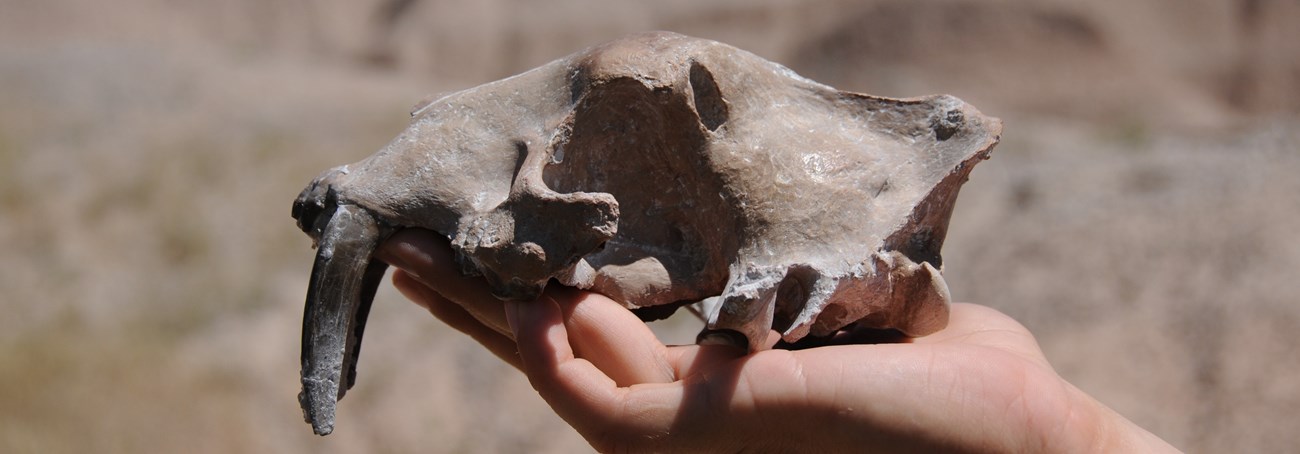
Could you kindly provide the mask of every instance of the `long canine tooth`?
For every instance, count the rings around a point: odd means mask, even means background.
[[[381,237],[380,228],[374,217],[362,208],[351,205],[339,205],[321,234],[308,290],[303,323],[302,354],[302,391],[298,397],[306,418],[318,435],[328,435],[333,429],[337,402],[355,382],[357,361],[365,323],[376,291],[388,265],[371,257]]]

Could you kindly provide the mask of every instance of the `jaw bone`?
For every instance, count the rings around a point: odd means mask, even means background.
[[[648,33],[594,47],[516,76],[450,95],[417,107],[410,126],[380,151],[363,161],[327,171],[305,190],[294,205],[294,218],[319,244],[303,325],[303,409],[318,434],[332,431],[336,402],[353,383],[364,320],[385,267],[371,258],[376,245],[398,227],[419,227],[446,236],[467,273],[483,275],[496,296],[530,300],[551,280],[608,295],[645,318],[665,317],[677,308],[704,301],[707,326],[699,342],[723,342],[758,351],[772,329],[787,343],[828,338],[845,328],[893,329],[909,336],[923,336],[946,326],[950,295],[941,274],[941,248],[959,187],[998,141],[1002,122],[949,95],[896,99],[837,91],[735,47],[669,33]]]

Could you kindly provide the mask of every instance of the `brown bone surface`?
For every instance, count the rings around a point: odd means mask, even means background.
[[[294,218],[319,244],[304,317],[302,406],[318,434],[332,431],[335,403],[353,383],[365,316],[386,266],[370,257],[377,244],[399,227],[421,227],[448,236],[467,273],[483,275],[499,298],[533,300],[550,279],[605,294],[646,315],[661,316],[684,304],[700,302],[708,322],[703,338],[728,340],[759,350],[772,328],[787,342],[832,335],[846,327],[890,328],[915,337],[941,329],[947,322],[949,294],[940,272],[940,251],[959,186],[998,141],[1001,122],[950,96],[892,99],[839,91],[801,77],[786,68],[725,44],[668,33],[635,35],[575,54],[519,75],[446,96],[418,107],[408,128],[379,152],[360,162],[331,169],[311,183],[294,203]]]

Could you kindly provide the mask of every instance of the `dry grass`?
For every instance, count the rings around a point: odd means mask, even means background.
[[[948,279],[956,298],[997,306],[1030,326],[1063,376],[1189,452],[1277,452],[1300,444],[1288,423],[1300,409],[1300,355],[1290,333],[1300,324],[1299,269],[1300,178],[1300,102],[1298,9],[1285,2],[1260,2],[1265,14],[1233,9],[1234,2],[1179,2],[1179,18],[1162,14],[1168,2],[986,2],[956,1],[661,2],[654,8],[572,0],[544,6],[500,0],[467,5],[421,2],[385,36],[373,25],[374,2],[208,2],[180,5],[141,0],[118,2],[0,0],[0,187],[0,452],[408,452],[573,452],[586,444],[553,415],[520,377],[385,288],[377,301],[358,386],[341,405],[339,432],[321,440],[302,423],[295,399],[301,302],[312,252],[287,215],[292,196],[321,169],[365,157],[403,127],[407,109],[424,95],[501,77],[625,32],[659,28],[726,40],[837,86],[887,95],[953,93],[1008,121],[1004,142],[963,191],[945,253]],[[666,325],[676,339],[690,339],[689,321]],[[594,12],[603,20],[574,22],[575,12]]]

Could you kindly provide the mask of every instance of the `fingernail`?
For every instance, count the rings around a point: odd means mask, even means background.
[[[519,312],[521,303],[512,301],[508,301],[504,303],[504,308],[507,322],[511,332],[517,336],[519,332],[518,325]]]
[[[375,251],[374,258],[382,261],[396,268],[406,271],[408,271],[405,261],[401,260],[401,254],[394,250],[395,247],[387,244],[383,244]]]

